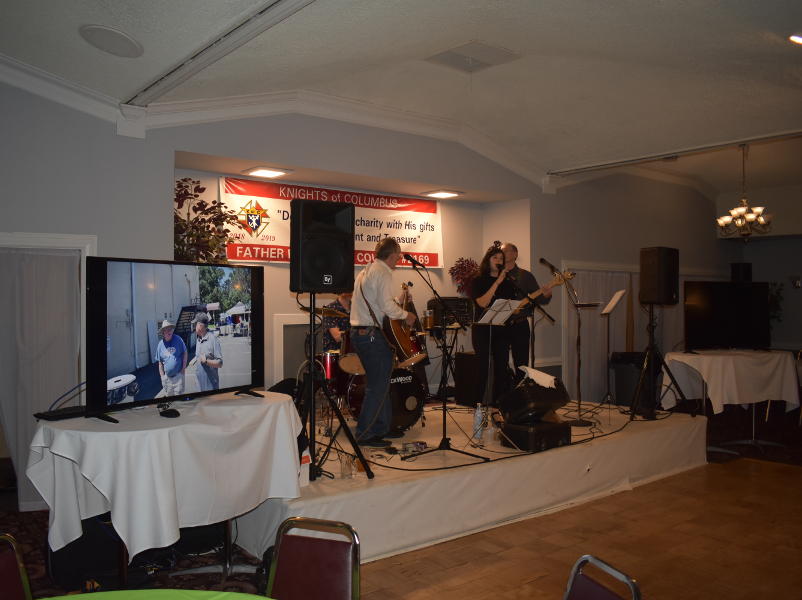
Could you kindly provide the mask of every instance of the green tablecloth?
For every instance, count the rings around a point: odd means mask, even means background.
[[[76,594],[56,597],[49,600],[75,600],[79,598],[85,598],[85,600],[256,600],[270,600],[263,596],[241,593],[198,590],[166,589],[152,589],[150,590],[127,590],[99,592],[88,594]]]

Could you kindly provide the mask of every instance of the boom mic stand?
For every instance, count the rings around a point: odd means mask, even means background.
[[[436,337],[435,340],[441,352],[442,359],[441,364],[441,381],[438,391],[442,404],[442,436],[438,447],[416,452],[402,457],[402,461],[437,451],[452,451],[487,462],[489,458],[451,447],[450,439],[447,435],[446,417],[447,413],[447,397],[448,363],[450,355],[447,339],[447,330],[444,326],[442,345]],[[456,317],[450,310],[434,287],[420,272],[416,264],[412,263],[413,268],[431,290],[442,309],[444,323],[446,314]],[[454,329],[455,338],[458,330]]]
[[[308,358],[306,380],[303,388],[309,423],[309,447],[311,460],[309,476],[310,481],[314,481],[322,472],[322,462],[317,462],[315,447],[315,390],[318,385],[318,379],[316,375],[315,360],[316,349],[315,304],[315,292],[310,292],[309,348],[310,354]],[[325,385],[321,385],[330,407],[339,420],[339,426],[345,433],[368,478],[372,479],[374,475],[344,418],[343,414],[337,404],[331,397]]]

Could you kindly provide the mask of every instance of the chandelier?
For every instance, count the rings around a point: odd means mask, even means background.
[[[745,171],[748,148],[747,144],[741,144],[742,163],[741,198],[739,205],[729,210],[729,214],[716,218],[720,233],[724,237],[739,235],[746,241],[753,233],[764,234],[770,231],[772,215],[765,212],[765,206],[750,207],[746,195],[746,178]]]

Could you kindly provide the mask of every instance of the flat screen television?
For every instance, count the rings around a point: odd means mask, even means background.
[[[686,351],[705,349],[770,349],[770,340],[768,283],[748,282],[686,281],[684,287],[684,330]]]
[[[263,314],[263,273],[261,267],[113,258],[87,257],[86,392],[86,415],[93,416],[134,407],[224,392],[243,391],[264,385]],[[174,356],[184,351],[187,367],[183,368],[183,357]],[[172,372],[174,376],[168,379],[162,377]],[[175,325],[171,334],[169,324]]]

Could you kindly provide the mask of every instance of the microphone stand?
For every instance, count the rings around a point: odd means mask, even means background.
[[[450,439],[447,435],[446,417],[447,411],[447,398],[448,362],[451,358],[449,345],[447,340],[448,330],[443,326],[442,346],[435,336],[435,340],[441,352],[441,380],[440,387],[438,392],[442,403],[442,436],[438,447],[416,452],[402,457],[402,461],[437,451],[452,451],[487,462],[489,458],[451,447]],[[443,311],[444,323],[447,312],[456,320],[456,316],[450,310],[437,291],[419,270],[417,265],[413,262],[412,267],[430,289]],[[454,329],[455,338],[458,330]]]

